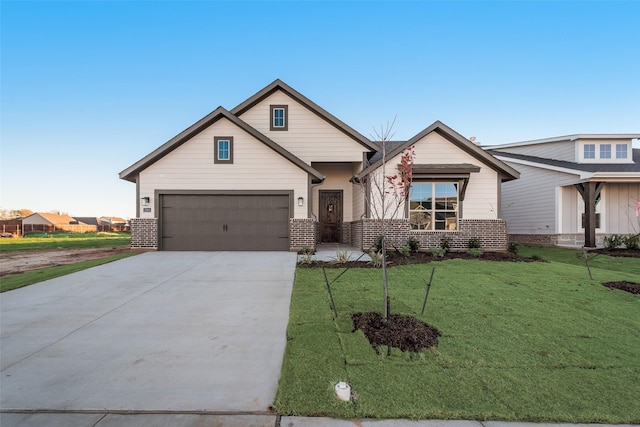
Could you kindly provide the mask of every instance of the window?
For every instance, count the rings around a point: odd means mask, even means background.
[[[215,152],[214,157],[214,163],[229,164],[233,163],[233,137],[214,137]]]
[[[585,144],[584,147],[584,158],[587,159],[595,159],[595,144]]]
[[[627,157],[627,144],[616,144],[616,159],[626,159]]]
[[[611,157],[611,144],[601,144],[600,147],[600,158],[603,159],[610,159]]]
[[[459,204],[458,197],[458,183],[448,182],[414,182],[410,190],[409,219],[411,228],[415,230],[457,230],[458,208]]]
[[[271,119],[270,120],[270,131],[284,131],[288,130],[288,105],[271,105],[270,108]]]

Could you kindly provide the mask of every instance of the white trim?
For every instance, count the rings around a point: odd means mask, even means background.
[[[541,139],[524,141],[499,145],[482,146],[486,149],[491,149],[506,148],[539,144],[559,142],[570,141],[574,141],[580,139],[596,139],[596,140],[600,139],[619,140],[640,139],[640,134],[574,134],[570,135]]]
[[[555,210],[556,219],[555,217],[555,223],[556,234],[562,234],[563,230],[562,229],[563,210],[562,197],[563,187],[558,185],[555,189],[555,203],[557,207]]]
[[[541,163],[525,160],[502,156],[498,153],[494,153],[495,157],[504,162],[510,162],[539,168],[544,169],[556,171],[579,176],[580,180],[589,179],[593,174],[593,172],[589,172],[561,167],[549,165]]]

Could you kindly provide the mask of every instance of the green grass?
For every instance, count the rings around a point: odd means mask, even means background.
[[[586,269],[572,253],[549,251],[544,248],[523,248],[521,252],[533,251],[548,259],[554,257],[559,260],[546,263],[520,263],[455,260],[397,267],[389,269],[392,312],[415,316],[439,329],[442,334],[437,348],[412,355],[394,350],[391,356],[377,355],[361,332],[352,333],[351,312],[382,311],[381,271],[373,269],[351,269],[332,286],[339,317],[333,319],[321,269],[298,269],[293,290],[286,352],[279,386],[274,405],[279,413],[294,415],[324,415],[342,418],[366,418],[453,419],[588,423],[640,423],[640,296],[602,287],[601,282],[617,280],[640,281],[637,259],[615,259],[600,255],[593,262],[594,281],[590,280]],[[333,387],[339,381],[348,381],[358,398],[351,402],[341,402],[335,398]],[[425,315],[420,316],[425,284],[433,267],[437,268]],[[338,275],[342,270],[327,270],[330,278]]]
[[[38,234],[34,234],[21,238],[6,238],[0,239],[0,251],[32,250],[43,249],[74,248],[84,248],[125,245],[130,244],[131,237],[129,233],[118,232],[100,233],[69,233],[59,232],[47,234],[46,233]]]
[[[114,255],[100,259],[84,261],[73,264],[44,268],[16,274],[12,274],[0,277],[0,292],[8,291],[36,283],[69,274],[103,264],[135,255],[137,254],[133,252]]]

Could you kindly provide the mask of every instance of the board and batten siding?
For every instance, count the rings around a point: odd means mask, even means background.
[[[304,171],[223,117],[218,121],[154,163],[139,174],[140,197],[151,197],[150,212],[140,212],[140,218],[153,218],[159,215],[154,211],[156,203],[154,194],[155,190],[283,190],[293,190],[295,201],[299,196],[308,201],[308,174]],[[233,164],[214,164],[214,136],[233,136]],[[294,218],[307,218],[307,206],[300,207],[294,202]]]
[[[604,216],[603,220],[604,230],[607,234],[636,234],[640,232],[640,223],[638,219],[635,215],[635,209],[637,204],[640,199],[640,183],[606,183],[602,191],[603,193]]]
[[[276,91],[241,115],[241,119],[307,163],[316,162],[361,162],[364,152],[369,151],[360,144],[281,91]],[[270,131],[270,105],[288,105],[288,131]]]
[[[507,164],[520,172],[520,179],[507,182],[502,184],[502,216],[507,222],[508,234],[558,234],[558,219],[556,210],[557,200],[562,197],[560,187],[570,185],[580,179],[577,175],[533,167],[505,160]]]
[[[577,161],[576,149],[577,145],[574,141],[562,141],[560,142],[545,143],[511,147],[502,149],[499,147],[493,147],[494,150],[540,157],[559,160],[563,160],[573,162]]]

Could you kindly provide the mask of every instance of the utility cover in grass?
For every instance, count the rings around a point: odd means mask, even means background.
[[[377,353],[377,347],[383,345],[397,348],[403,351],[414,352],[418,352],[424,349],[436,346],[440,332],[435,328],[411,316],[407,316],[396,314],[390,315],[389,319],[386,323],[383,317],[380,313],[375,312],[357,313],[352,314],[352,318],[354,325],[354,332],[358,329],[362,330],[364,334]]]

